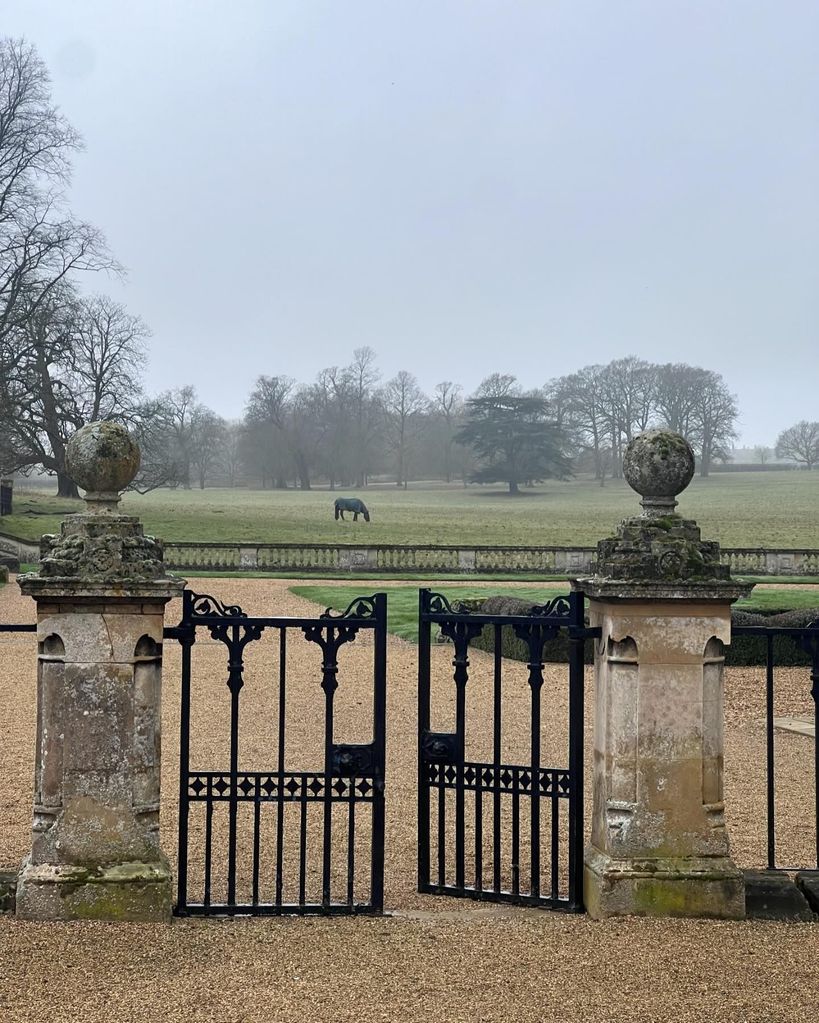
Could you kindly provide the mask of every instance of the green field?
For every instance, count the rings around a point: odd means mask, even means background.
[[[622,481],[611,481],[602,489],[591,480],[577,479],[566,483],[552,481],[513,499],[496,488],[416,484],[406,491],[384,485],[360,491],[372,513],[372,523],[333,520],[333,499],[337,495],[326,490],[256,491],[223,489],[156,491],[147,495],[126,494],[121,510],[141,517],[148,532],[169,541],[331,542],[553,545],[592,545],[611,532],[621,518],[639,511],[638,498]],[[681,499],[680,512],[699,520],[704,536],[730,547],[819,547],[819,472],[721,473],[705,479],[696,478]],[[27,492],[15,496],[14,515],[3,518],[0,531],[30,539],[58,530],[61,517],[82,507],[80,503]]]
[[[418,630],[418,586],[397,586],[387,589],[388,628],[390,632],[412,642],[417,642]],[[493,595],[509,595],[543,604],[553,597],[568,592],[568,586],[544,587],[524,586],[472,587],[471,586],[436,586],[436,591],[445,595],[450,601],[486,597]],[[819,592],[815,590],[757,590],[749,598],[738,601],[735,607],[755,612],[819,607]],[[365,582],[347,586],[324,586],[302,585],[291,587],[291,592],[325,608],[345,609],[355,598],[378,591],[377,583],[369,585]]]

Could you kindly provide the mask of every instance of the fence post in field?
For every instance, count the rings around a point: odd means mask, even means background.
[[[133,478],[139,466],[139,449],[122,426],[100,421],[84,427],[68,443],[70,476],[86,491],[86,512],[67,517],[58,536],[43,536],[39,572],[19,577],[21,590],[37,602],[38,684],[34,811],[31,848],[18,876],[16,914],[31,919],[163,920],[171,913],[171,873],[159,846],[161,661],[165,604],[182,590],[184,582],[165,576],[161,545],[145,535],[137,518],[116,513],[121,491]]]
[[[723,647],[730,642],[730,605],[751,588],[731,579],[729,566],[720,564],[719,544],[702,540],[696,523],[675,513],[676,499],[692,479],[695,459],[686,441],[677,434],[656,429],[634,439],[627,449],[623,467],[626,480],[642,497],[643,512],[620,523],[615,536],[600,542],[593,576],[573,583],[590,597],[590,624],[603,630],[595,652],[595,694],[592,834],[585,856],[584,895],[588,913],[597,918],[626,914],[729,918],[745,917],[744,877],[730,857],[723,802]]]

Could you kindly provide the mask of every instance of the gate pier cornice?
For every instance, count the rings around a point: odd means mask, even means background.
[[[19,577],[21,591],[37,602],[38,684],[34,814],[31,849],[18,876],[16,912],[30,919],[164,920],[171,914],[171,873],[159,844],[161,677],[165,603],[180,594],[185,582],[165,576],[161,545],[145,535],[137,518],[116,513],[119,492],[131,482],[139,466],[139,449],[122,426],[102,421],[82,428],[68,444],[69,474],[86,492],[87,512],[66,518],[59,536],[42,537],[40,572]]]
[[[594,576],[572,583],[589,597],[590,624],[602,630],[595,652],[595,701],[592,835],[585,854],[584,897],[589,914],[598,918],[626,914],[729,918],[745,916],[744,878],[730,857],[723,798],[723,647],[730,642],[731,604],[751,588],[731,578],[729,568],[720,564],[719,544],[702,540],[696,523],[675,513],[676,497],[689,484],[694,472],[694,456],[683,437],[666,431],[651,431],[631,441],[623,463],[626,480],[642,497],[643,514],[623,521],[614,537],[599,542]]]

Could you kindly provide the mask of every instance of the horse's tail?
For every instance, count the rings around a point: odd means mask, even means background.
[[[368,510],[366,506],[363,502],[360,501],[361,507],[360,509],[363,515],[366,522],[370,522],[370,515]]]
[[[338,520],[340,516],[340,510],[338,498],[334,504],[335,520]]]

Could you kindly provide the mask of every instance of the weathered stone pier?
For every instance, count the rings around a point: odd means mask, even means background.
[[[740,918],[745,916],[744,877],[730,857],[723,802],[723,649],[730,641],[730,605],[751,588],[731,579],[716,543],[703,541],[696,523],[676,513],[677,498],[694,474],[694,458],[688,443],[678,434],[657,430],[638,436],[628,447],[624,461],[625,479],[642,497],[642,514],[623,521],[614,537],[599,542],[594,575],[575,582],[590,598],[590,623],[603,629],[595,657],[595,719],[592,835],[586,852],[584,890],[587,909],[595,918],[626,914]]]
[[[87,511],[64,520],[60,536],[43,537],[39,572],[20,577],[20,589],[37,602],[38,680],[34,813],[31,850],[18,876],[16,914],[29,919],[68,919],[161,920],[171,917],[171,874],[159,844],[161,667],[164,612],[167,601],[180,593],[184,582],[165,576],[160,544],[145,535],[137,518],[116,513],[121,491],[131,482],[139,466],[139,449],[123,427],[102,421],[85,426],[68,442],[68,465],[71,476],[86,492]]]

